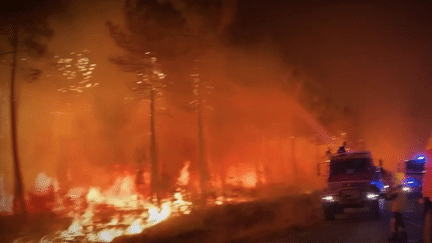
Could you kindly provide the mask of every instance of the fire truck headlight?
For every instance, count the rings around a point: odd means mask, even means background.
[[[410,192],[411,190],[409,187],[405,186],[401,189],[406,192]]]
[[[371,192],[367,193],[367,198],[370,200],[374,200],[378,199],[379,195],[375,193],[369,193]]]
[[[323,196],[322,199],[323,201],[328,202],[334,202],[335,200],[333,196]]]

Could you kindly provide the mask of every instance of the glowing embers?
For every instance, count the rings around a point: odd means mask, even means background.
[[[69,53],[70,57],[65,58],[61,58],[58,56],[54,56],[55,62],[55,66],[56,70],[60,72],[62,76],[63,76],[68,80],[67,85],[57,90],[60,92],[74,91],[79,93],[83,92],[85,88],[97,87],[100,83],[91,83],[90,80],[92,76],[94,70],[97,64],[91,64],[89,57],[83,56],[88,54],[88,50],[82,50],[82,52],[80,53],[73,52]]]

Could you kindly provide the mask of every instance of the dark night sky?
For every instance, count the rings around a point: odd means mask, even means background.
[[[315,77],[318,82],[322,83],[326,93],[339,103],[353,108],[361,114],[361,125],[365,134],[373,144],[379,143],[375,136],[391,136],[399,134],[391,143],[396,147],[410,147],[410,152],[422,149],[430,135],[432,114],[432,102],[429,97],[432,90],[431,76],[432,58],[432,3],[424,1],[390,1],[383,3],[372,1],[266,1],[250,0],[239,2],[237,17],[231,28],[233,43],[240,47],[251,46],[257,43],[270,41],[279,52],[280,57],[289,65],[301,67],[305,72]]]
[[[341,1],[325,1],[319,4],[312,1],[291,2],[287,1],[253,1],[240,1],[238,8],[237,18],[232,28],[232,34],[234,42],[241,46],[261,41],[266,36],[270,36],[282,52],[282,56],[289,64],[300,65],[310,73],[316,75],[321,81],[335,84],[334,88],[338,87],[338,73],[343,73],[349,77],[344,83],[361,79],[368,83],[364,79],[381,69],[389,69],[397,67],[413,74],[418,81],[409,83],[425,95],[430,87],[426,76],[432,64],[431,52],[432,44],[432,4],[394,1],[390,4],[368,3],[357,3]],[[396,78],[395,83],[404,86],[408,83]],[[411,99],[416,97],[410,96],[416,93],[409,94]]]

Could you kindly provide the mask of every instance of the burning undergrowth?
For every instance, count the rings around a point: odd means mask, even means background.
[[[19,233],[21,237],[16,239],[14,243],[29,242],[96,242],[112,242],[117,238],[141,234],[145,230],[155,226],[169,218],[191,214],[196,198],[186,190],[190,181],[190,162],[186,162],[181,170],[176,182],[176,189],[169,194],[160,194],[158,198],[152,197],[141,188],[138,173],[120,173],[111,185],[105,188],[99,187],[73,187],[66,191],[61,189],[56,179],[50,177],[44,173],[40,173],[36,178],[33,189],[26,198],[29,214],[42,216],[47,214],[51,215],[53,221],[63,220],[68,222],[63,229],[55,230],[42,236],[38,233],[29,231]],[[237,195],[237,197],[222,195],[208,197],[207,205],[216,205],[249,201],[253,199]],[[6,192],[2,189],[2,202],[8,198]],[[12,213],[12,199],[10,204],[6,209]],[[43,222],[44,225],[51,222]]]
[[[118,177],[111,186],[105,189],[98,187],[80,187],[72,188],[63,194],[59,189],[55,179],[49,177],[42,172],[37,178],[34,189],[29,195],[27,202],[31,214],[37,214],[54,213],[56,218],[68,218],[71,222],[67,229],[51,233],[43,237],[39,242],[110,242],[121,236],[133,235],[142,233],[145,229],[158,224],[170,217],[190,213],[193,204],[185,199],[189,196],[180,186],[171,195],[155,201],[138,192],[136,176],[132,174],[128,174]],[[184,168],[178,181],[180,185],[188,182],[188,166]],[[31,240],[26,236],[18,239],[14,242],[34,242],[35,238]]]

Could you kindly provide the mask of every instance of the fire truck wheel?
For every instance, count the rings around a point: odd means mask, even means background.
[[[380,212],[379,203],[377,199],[376,201],[372,202],[369,207],[370,207],[370,211],[372,218],[376,220],[380,219],[381,215]]]
[[[432,243],[432,209],[428,209],[425,214],[424,221],[424,227],[423,231],[424,237],[424,243]]]
[[[335,215],[337,211],[338,208],[337,205],[328,205],[323,207],[324,218],[326,221],[330,221],[335,220]]]

